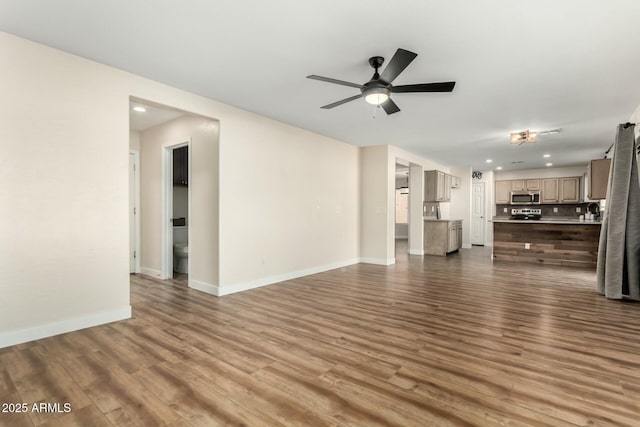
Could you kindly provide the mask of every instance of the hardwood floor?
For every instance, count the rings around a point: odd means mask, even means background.
[[[71,413],[0,413],[1,426],[100,426],[159,425],[182,426],[237,425],[260,426],[301,425],[415,426],[640,425],[640,304],[606,300],[595,292],[595,273],[591,270],[491,262],[489,249],[474,247],[446,257],[410,257],[399,254],[397,264],[390,267],[360,264],[219,298],[188,289],[182,281],[163,282],[137,275],[131,278],[132,319],[0,350],[0,403],[71,403]]]

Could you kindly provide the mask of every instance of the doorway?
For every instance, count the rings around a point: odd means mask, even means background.
[[[163,277],[170,279],[174,279],[187,282],[189,271],[189,245],[191,235],[189,226],[190,222],[191,181],[190,164],[190,140],[179,144],[165,146],[163,151],[164,155],[164,166],[163,170],[164,182],[164,207],[163,224],[165,225],[163,235]]]
[[[140,230],[139,211],[140,190],[139,192],[140,185],[138,168],[139,160],[139,152],[136,150],[130,150],[129,153],[129,240],[130,244],[129,253],[130,273],[140,273],[140,259],[138,255],[140,252]]]
[[[474,182],[472,185],[472,205],[471,244],[485,246],[486,215],[485,212],[485,182]]]

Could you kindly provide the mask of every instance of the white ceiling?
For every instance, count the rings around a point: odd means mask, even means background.
[[[450,165],[470,165],[483,171],[501,164],[506,170],[544,167],[543,153],[550,153],[554,166],[584,164],[588,159],[601,157],[614,139],[616,124],[626,121],[640,102],[640,57],[637,47],[640,0],[462,0],[436,1],[328,0],[214,1],[170,1],[0,0],[0,29],[45,44],[356,145],[391,144]],[[377,54],[389,59],[399,46],[418,53],[418,57],[393,84],[404,84],[456,80],[454,93],[396,94],[392,97],[403,111],[387,117],[360,99],[328,111],[318,107],[357,93],[357,89],[305,79],[311,73],[359,83],[367,81],[373,73],[366,60]],[[537,144],[509,145],[508,136],[511,131],[557,129],[563,128],[559,135],[539,137]]]
[[[132,101],[130,104],[130,129],[138,131],[142,131],[185,115],[182,111],[160,107],[146,103]],[[142,107],[147,111],[141,112],[133,110],[136,107]]]

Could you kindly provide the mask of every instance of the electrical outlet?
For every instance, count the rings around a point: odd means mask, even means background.
[[[503,212],[506,213],[508,212],[508,208],[503,208]]]
[[[581,212],[581,207],[576,207],[576,211],[577,213]]]
[[[525,243],[524,245],[525,249],[530,249],[530,243]]]
[[[553,210],[554,213],[558,213],[558,208],[556,207],[554,207]]]

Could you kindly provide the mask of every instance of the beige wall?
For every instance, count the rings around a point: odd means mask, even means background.
[[[190,142],[190,180],[189,185],[191,210],[189,235],[189,280],[213,286],[218,285],[218,249],[219,245],[218,226],[219,211],[218,202],[218,180],[219,126],[218,121],[190,115],[186,115],[161,125],[143,131],[140,138],[141,154],[140,184],[141,190],[141,272],[160,277],[163,269],[162,248],[164,188],[163,173],[164,147]]]
[[[495,171],[495,180],[501,180],[523,179],[532,178],[544,178],[567,177],[583,176],[587,170],[587,164],[583,166],[567,167],[552,167],[541,169],[515,170],[516,171]]]
[[[6,66],[0,67],[0,98],[2,159],[0,192],[9,203],[3,203],[0,238],[0,347],[118,319],[129,317],[128,200],[129,102],[131,96],[219,120],[220,126],[220,169],[201,168],[203,176],[194,176],[192,181],[213,183],[218,173],[220,190],[211,186],[209,197],[219,200],[219,238],[212,228],[208,243],[218,237],[220,251],[202,271],[193,271],[207,291],[226,293],[359,260],[359,196],[360,168],[358,148],[180,90],[4,33],[0,33],[0,57]],[[203,248],[202,254],[215,254],[215,247]],[[192,205],[191,223],[199,220]],[[148,166],[142,158],[141,172]]]
[[[0,192],[3,200],[0,227],[0,346],[129,316],[128,204],[128,95],[122,85],[122,74],[97,64],[5,34],[0,33],[0,102],[0,142],[2,149]]]
[[[140,149],[140,131],[130,130],[129,135],[129,146],[130,150],[135,151],[139,151]]]
[[[359,151],[356,147],[254,115],[253,120],[247,120],[221,121],[221,160],[220,203],[220,284],[222,294],[232,292],[313,272],[357,262],[359,254]]]

